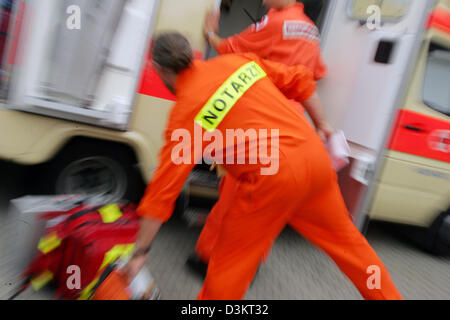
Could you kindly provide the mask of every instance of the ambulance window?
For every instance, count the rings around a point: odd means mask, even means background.
[[[394,21],[398,20],[403,17],[406,13],[410,5],[411,0],[350,0],[349,4],[348,13],[350,18],[365,21],[375,13],[370,10],[370,6],[376,6],[380,8],[381,12],[381,21],[384,22]]]
[[[424,80],[423,95],[423,100],[426,105],[435,110],[450,116],[450,50],[441,46],[435,44],[431,44],[428,57]]]

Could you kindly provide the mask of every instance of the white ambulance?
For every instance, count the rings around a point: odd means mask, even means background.
[[[151,67],[149,52],[152,35],[162,30],[178,30],[188,36],[198,57],[209,58],[215,54],[207,45],[201,32],[205,11],[215,5],[223,5],[219,34],[224,37],[239,32],[266,13],[261,0],[226,1],[200,0],[184,1],[172,0],[8,0],[2,10],[9,10],[7,34],[2,54],[1,87],[5,101],[0,110],[0,158],[26,165],[38,165],[40,175],[33,181],[40,183],[41,191],[56,193],[100,193],[109,195],[110,199],[127,198],[137,200],[157,164],[157,157],[168,112],[175,98],[166,89]],[[351,149],[351,164],[340,172],[340,181],[345,200],[356,225],[364,232],[369,220],[378,220],[413,226],[425,231],[428,250],[450,246],[450,105],[450,0],[324,0],[320,1],[304,1],[307,10],[321,31],[324,58],[329,68],[328,76],[320,81],[319,93],[323,100],[328,118],[334,127],[344,131]],[[217,181],[200,165],[192,175],[184,190],[185,215],[191,222],[203,216],[201,207],[209,207],[217,198]]]

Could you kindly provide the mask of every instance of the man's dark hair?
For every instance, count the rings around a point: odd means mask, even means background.
[[[177,32],[168,32],[159,35],[154,42],[153,53],[153,59],[156,63],[177,73],[178,73],[190,67],[193,57],[192,49],[188,40],[181,34]]]

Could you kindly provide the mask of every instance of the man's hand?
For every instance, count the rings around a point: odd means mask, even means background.
[[[207,39],[209,39],[209,36],[210,32],[217,33],[219,27],[220,11],[218,10],[209,10],[206,14],[204,24],[204,34]]]
[[[214,171],[212,170],[216,169],[216,173],[218,178],[222,178],[222,177],[226,176],[227,172],[223,167],[224,166],[219,165],[215,163],[210,167],[210,171]]]
[[[321,124],[317,127],[317,132],[320,137],[322,140],[322,141],[326,143],[330,137],[334,134],[334,129],[326,122]]]
[[[144,265],[148,256],[148,253],[150,246],[154,239],[162,224],[160,221],[152,219],[142,218],[140,222],[140,228],[138,234],[138,239],[137,239],[135,252],[129,262],[121,270],[122,273],[127,276],[128,280],[132,281],[139,272]]]
[[[130,283],[131,283],[136,276],[145,264],[148,257],[148,255],[142,255],[138,256],[133,256],[129,261],[124,267],[120,269],[120,271],[126,278],[129,284]]]

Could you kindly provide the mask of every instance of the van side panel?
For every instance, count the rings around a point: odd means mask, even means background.
[[[371,219],[388,221],[424,227],[429,227],[440,213],[446,211],[450,206],[450,117],[424,101],[425,83],[426,77],[431,75],[427,71],[432,45],[437,45],[443,50],[450,49],[450,29],[438,27],[439,20],[433,19],[433,14],[428,24],[429,30],[425,36],[420,54],[402,107],[397,114],[397,121],[386,153],[382,172],[376,183],[376,189],[372,203],[370,215]],[[450,1],[441,1],[435,12],[443,10],[450,14]],[[440,76],[432,82],[441,84]],[[449,23],[441,18],[441,22]]]
[[[0,158],[28,165],[38,164],[52,159],[71,138],[77,136],[83,136],[119,142],[129,145],[135,150],[144,179],[149,180],[157,164],[157,157],[159,150],[163,143],[163,131],[165,127],[169,111],[173,104],[172,99],[164,99],[137,93],[128,131],[124,132],[102,128],[67,120],[63,120],[24,112],[0,108]],[[202,30],[204,14],[217,1],[213,0],[180,1],[176,0],[165,0],[160,2],[155,29],[156,33],[169,30],[176,30],[184,34],[188,37],[196,51],[203,53],[206,49],[206,43],[204,39]],[[148,65],[143,63],[144,74]]]

